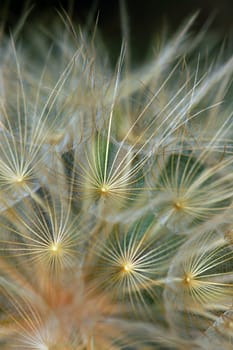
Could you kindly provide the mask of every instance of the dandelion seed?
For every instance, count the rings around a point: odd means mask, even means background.
[[[197,332],[202,326],[203,321],[199,321],[199,327],[195,316],[202,316],[206,321],[210,316],[210,310],[214,313],[218,307],[227,308],[231,303],[233,292],[233,274],[232,267],[233,255],[227,244],[223,237],[214,232],[202,233],[189,239],[181,248],[171,264],[168,276],[168,283],[164,295],[167,307],[168,318],[173,327],[177,328],[179,333],[182,333],[184,329],[188,332]],[[190,318],[190,323],[186,320]],[[188,326],[192,327],[188,330]]]
[[[71,200],[63,198],[63,193],[57,193],[57,196],[51,198],[48,196],[41,199],[42,206],[30,200],[20,204],[14,211],[8,212],[8,216],[2,217],[0,225],[2,229],[2,233],[0,241],[2,254],[9,253],[10,259],[19,259],[23,264],[30,260],[32,264],[37,264],[51,272],[52,274],[59,275],[62,269],[72,269],[75,264],[82,261],[78,256],[79,249],[85,242],[83,225],[85,220],[74,216],[71,211]],[[90,220],[86,226],[86,230],[91,229],[92,224]]]
[[[231,175],[228,170],[232,167],[232,159],[227,159],[207,167],[199,159],[195,159],[191,154],[187,156],[181,153],[170,156],[168,162],[160,172],[157,181],[157,189],[156,193],[158,197],[158,201],[153,197],[153,203],[157,204],[156,212],[160,215],[165,215],[166,212],[169,217],[166,223],[171,227],[176,227],[177,230],[181,229],[183,233],[190,224],[205,222],[215,215],[221,213],[229,207],[231,207],[232,196]]]
[[[148,227],[144,228],[141,223],[130,228],[125,233],[117,230],[110,232],[105,242],[102,245],[99,241],[94,246],[94,250],[90,252],[88,259],[85,265],[92,265],[94,270],[90,273],[87,269],[87,276],[88,280],[93,280],[94,285],[97,290],[106,290],[117,299],[130,301],[135,312],[139,311],[141,306],[144,311],[148,308],[146,299],[150,297],[153,302],[157,299],[156,294],[156,286],[162,286],[165,280],[163,273],[166,269],[167,263],[175,253],[182,240],[180,237],[171,237],[161,229],[159,233],[153,233],[153,227],[152,223],[148,223]]]

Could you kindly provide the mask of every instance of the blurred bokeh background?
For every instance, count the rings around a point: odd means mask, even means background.
[[[94,21],[98,18],[98,27],[105,44],[110,49],[110,53],[113,59],[118,55],[122,37],[122,18],[126,17],[127,29],[130,40],[130,44],[134,61],[138,63],[145,59],[149,48],[156,35],[164,28],[171,34],[179,27],[184,20],[195,12],[199,11],[198,17],[193,27],[193,31],[198,30],[211,18],[211,22],[209,31],[222,38],[226,38],[232,37],[233,27],[233,0],[162,0],[158,1],[154,0],[78,0],[69,1],[61,0],[57,1],[53,0],[32,0],[27,1],[21,0],[0,0],[0,20],[4,25],[6,32],[15,25],[26,8],[31,8],[29,19],[33,25],[34,19],[39,19],[49,26],[52,17],[57,15],[56,9],[59,10],[64,9],[68,12],[75,22],[86,25],[90,18]]]

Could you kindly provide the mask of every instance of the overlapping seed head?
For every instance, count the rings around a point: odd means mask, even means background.
[[[206,40],[202,32],[194,38],[188,34],[193,18],[154,53],[153,59],[134,72],[125,64],[127,56],[127,43],[123,42],[115,69],[110,69],[106,52],[96,36],[77,30],[69,23],[64,26],[57,23],[51,25],[51,31],[32,30],[27,38],[2,36],[0,64],[0,349],[49,350],[79,350],[214,349],[229,350],[233,344],[233,262],[232,201],[233,197],[232,86],[233,58],[219,54],[211,45],[208,59],[201,49]]]

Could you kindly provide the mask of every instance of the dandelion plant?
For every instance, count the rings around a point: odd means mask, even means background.
[[[154,50],[153,57],[141,67],[132,70],[127,63],[129,50],[127,40],[123,37],[119,58],[114,68],[109,63],[105,49],[95,28],[92,32],[78,27],[63,13],[46,28],[32,30],[21,36],[19,28],[10,35],[1,34],[0,76],[0,349],[47,350],[134,350],[159,349],[230,350],[233,345],[233,232],[232,226],[233,180],[233,131],[232,86],[233,59],[224,48],[208,42],[208,33],[190,34],[195,16],[181,26],[180,30]],[[202,48],[208,44],[211,54],[207,55]]]

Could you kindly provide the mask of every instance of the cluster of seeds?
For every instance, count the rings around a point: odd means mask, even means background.
[[[32,30],[20,38],[18,27],[12,37],[1,34],[0,72],[0,346],[2,350],[16,349],[31,350],[147,350],[151,349],[176,350],[231,350],[233,345],[233,133],[232,82],[233,59],[210,43],[208,59],[201,48],[206,39],[202,32],[194,38],[188,34],[193,18],[175,35],[155,50],[153,60],[133,72],[127,65],[128,44],[124,41],[114,70],[110,68],[106,53],[96,33],[91,35],[76,29],[68,19],[64,27],[56,22],[51,25],[51,30]]]

